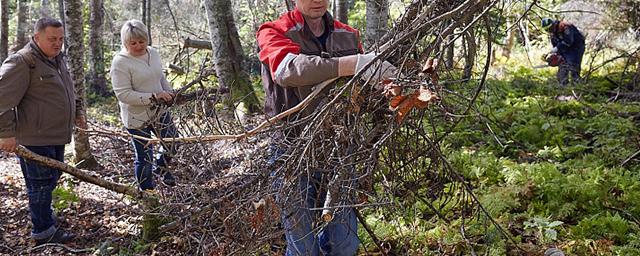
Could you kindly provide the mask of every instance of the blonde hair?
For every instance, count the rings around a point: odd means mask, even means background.
[[[148,43],[149,39],[148,30],[145,24],[138,20],[134,19],[125,22],[122,27],[120,32],[122,46],[126,49],[126,46],[129,41],[133,39],[145,39]]]

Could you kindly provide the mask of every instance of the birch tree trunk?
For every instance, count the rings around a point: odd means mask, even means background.
[[[389,17],[389,5],[388,0],[366,0],[366,16],[365,41],[365,45],[368,46],[374,45],[378,40],[380,40],[387,30],[387,25]]]
[[[0,0],[0,64],[7,58],[8,54],[8,35],[9,31],[8,27],[9,15],[9,0]]]
[[[88,57],[89,65],[89,73],[87,77],[87,80],[89,84],[89,90],[102,96],[110,95],[111,90],[107,86],[105,75],[105,69],[103,45],[102,33],[103,31],[104,17],[103,0],[91,0],[89,4],[90,15],[89,24],[90,22],[89,39],[89,59]]]
[[[348,19],[349,1],[347,0],[335,0],[334,11],[335,19],[345,24],[348,24]]]
[[[83,7],[82,0],[64,0],[64,9],[66,23],[65,36],[68,41],[67,47],[69,68],[73,81],[75,89],[76,97],[81,100],[81,104],[86,105],[86,94],[84,82],[84,72],[83,68],[84,62],[83,23]],[[98,164],[91,152],[88,136],[85,132],[78,130],[74,132],[74,161],[77,167],[91,169],[97,167]],[[86,109],[81,114],[86,116]]]
[[[510,29],[508,30],[506,31],[506,35],[503,42],[502,52],[502,56],[508,58],[510,58],[511,51],[513,47],[514,43],[515,33],[514,34],[514,29]],[[513,25],[512,17],[506,17],[506,27],[509,28]]]
[[[16,51],[21,49],[27,44],[28,40],[26,36],[28,28],[27,20],[29,16],[29,11],[28,0],[17,0],[17,12],[18,20],[16,30],[16,37],[14,46],[13,50]]]
[[[239,36],[233,17],[230,0],[204,0],[209,28],[211,41],[213,48],[213,60],[220,88],[226,88],[230,90],[231,94],[231,102],[227,105],[231,106],[235,103],[242,102],[246,110],[250,112],[256,112],[260,110],[257,97],[253,89],[248,76],[242,69],[242,65],[244,54],[240,43]],[[239,110],[243,110],[241,106]]]

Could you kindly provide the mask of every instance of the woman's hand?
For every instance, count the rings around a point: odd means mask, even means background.
[[[164,92],[164,91],[162,92],[154,93],[154,98],[158,100],[164,101],[166,103],[172,103],[172,101],[175,95],[174,94],[169,92]]]

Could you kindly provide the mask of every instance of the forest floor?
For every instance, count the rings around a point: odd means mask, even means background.
[[[0,196],[3,200],[0,209],[0,231],[2,238],[0,242],[0,254],[13,255],[29,254],[34,255],[91,254],[98,250],[106,250],[109,246],[130,244],[133,240],[137,239],[139,216],[139,207],[125,196],[87,183],[74,184],[73,193],[63,192],[68,191],[69,183],[76,182],[68,174],[64,174],[58,184],[59,190],[54,194],[57,198],[55,207],[60,227],[78,235],[74,242],[64,246],[54,245],[35,246],[35,242],[30,238],[31,227],[26,190],[18,159],[12,154],[0,153],[0,169],[2,173],[0,177]],[[109,168],[95,170],[102,177],[112,180],[123,176],[125,171]]]
[[[0,255],[141,255],[185,255],[189,254],[175,244],[182,243],[181,239],[169,233],[152,243],[145,242],[141,237],[141,228],[143,212],[141,205],[130,197],[84,182],[80,182],[68,174],[63,174],[54,193],[53,207],[61,227],[76,235],[76,239],[72,242],[64,245],[48,244],[36,246],[34,241],[30,239],[31,225],[26,190],[18,159],[14,154],[0,152],[0,198],[2,198],[0,209]],[[249,169],[242,164],[249,161],[238,157],[233,154],[240,154],[241,143],[227,143],[221,142],[212,144],[213,153],[218,157],[214,161],[218,169],[196,174],[189,171],[197,167],[179,166],[172,169],[179,184],[175,187],[169,187],[160,182],[160,177],[156,176],[156,192],[162,200],[170,201],[171,197],[189,190],[199,182],[204,187],[203,180],[213,180],[209,175],[213,173],[233,173],[239,170]],[[133,151],[128,141],[121,138],[116,139],[97,136],[91,138],[92,152],[102,167],[92,170],[97,176],[103,179],[136,187],[133,175]],[[65,162],[69,162],[72,156],[72,146],[66,145]],[[254,150],[261,147],[257,146],[248,150]],[[283,246],[275,246],[275,251]],[[107,130],[111,127],[99,127]],[[261,141],[256,145],[264,145]],[[209,184],[220,184],[215,182]]]

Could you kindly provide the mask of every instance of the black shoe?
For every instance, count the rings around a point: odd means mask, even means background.
[[[61,244],[69,242],[75,238],[75,235],[64,231],[63,229],[59,228],[58,228],[55,233],[50,236],[50,237],[42,239],[35,239],[36,243],[36,246],[48,243],[54,243]]]
[[[165,185],[173,187],[174,186],[176,186],[176,181],[173,175],[169,171],[165,171],[164,175],[162,180]]]

